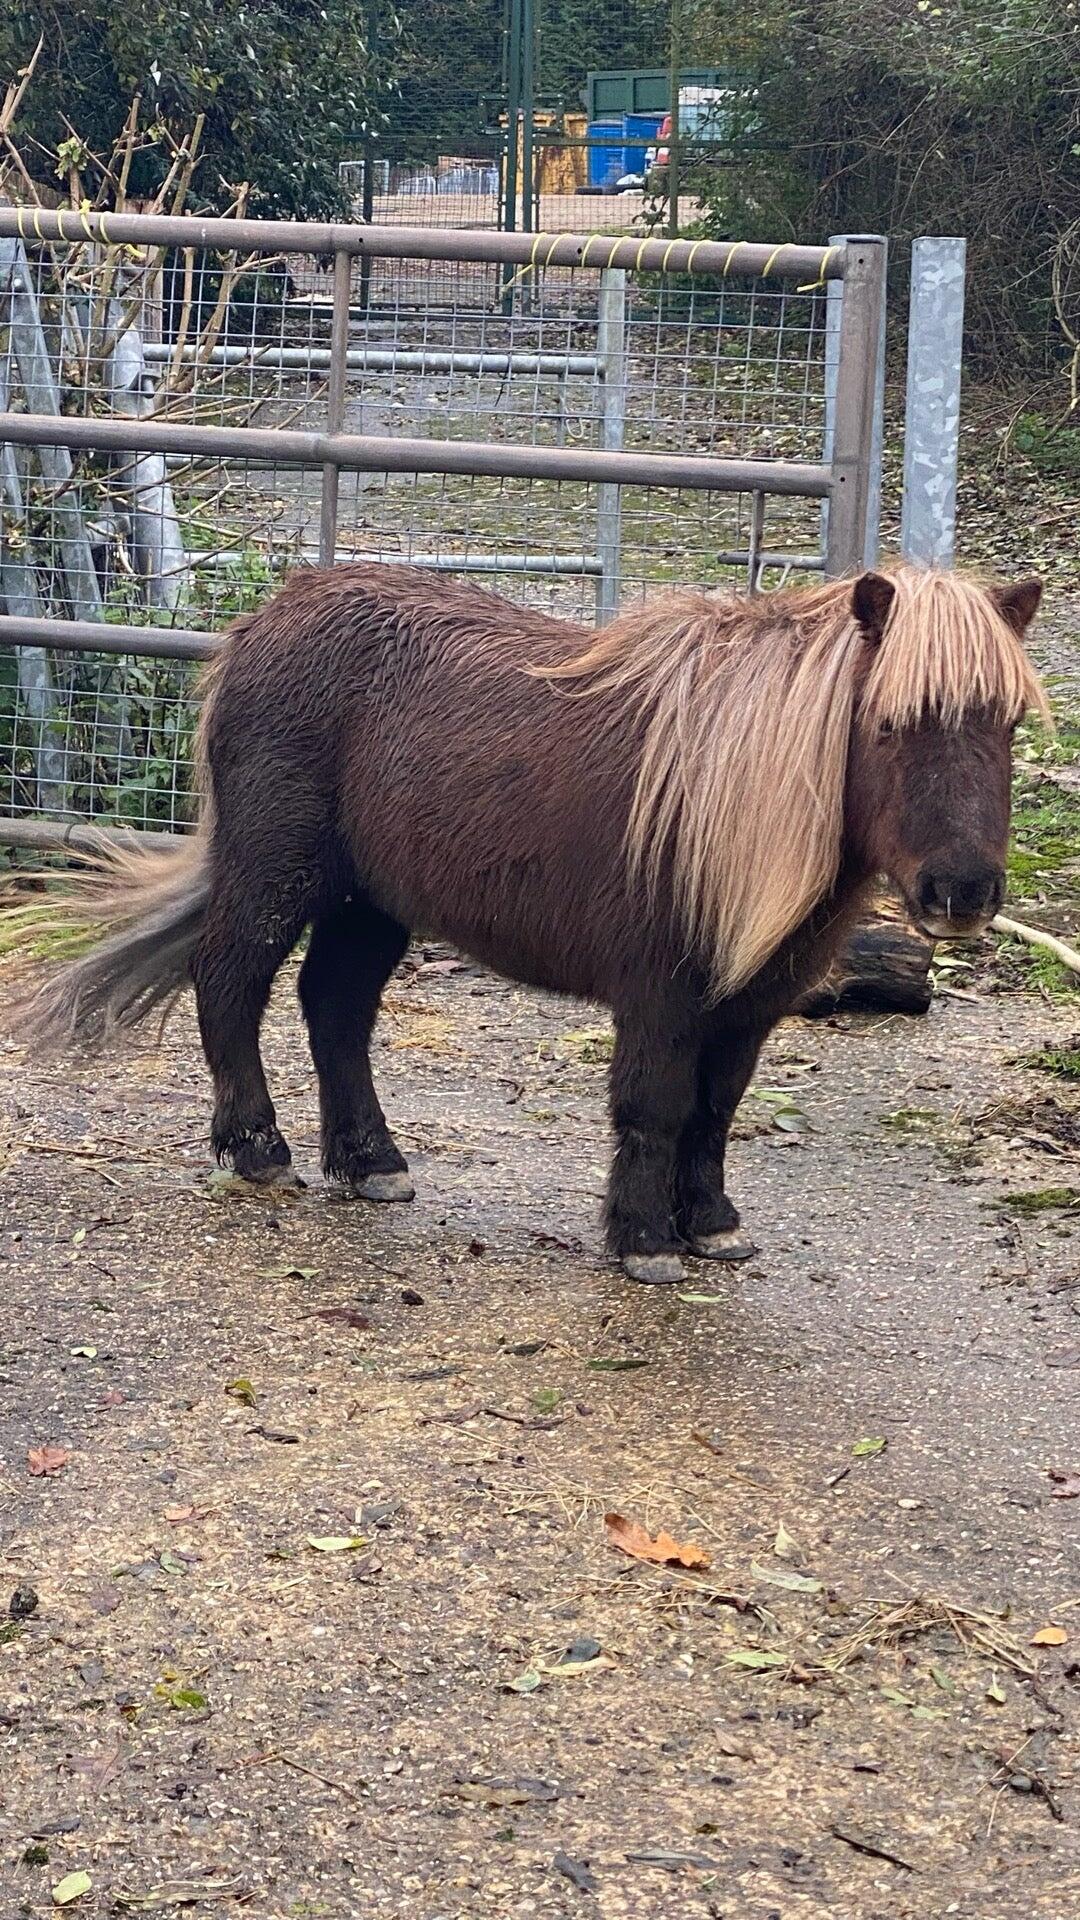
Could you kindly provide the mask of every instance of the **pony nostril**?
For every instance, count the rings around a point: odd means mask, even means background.
[[[939,896],[936,878],[933,873],[925,870],[917,880],[917,900],[921,911],[928,914],[944,908],[946,902]]]
[[[978,917],[993,917],[1004,900],[1005,881],[1000,869],[979,863],[969,868],[941,870],[924,869],[917,878],[915,895],[920,913],[928,918],[943,919],[960,922]]]

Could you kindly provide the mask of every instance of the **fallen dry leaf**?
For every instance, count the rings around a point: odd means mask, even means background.
[[[1048,1623],[1033,1634],[1029,1644],[1036,1646],[1045,1646],[1054,1647],[1061,1646],[1067,1643],[1068,1637],[1066,1630],[1053,1623]]]
[[[1071,1499],[1080,1497],[1080,1471],[1069,1472],[1059,1469],[1049,1469],[1049,1478],[1055,1482],[1051,1497],[1058,1499]]]
[[[510,1778],[488,1778],[475,1781],[456,1781],[443,1791],[449,1795],[484,1806],[494,1808],[556,1802],[560,1796],[558,1786],[537,1777],[523,1775]]]
[[[55,1906],[62,1907],[70,1905],[80,1900],[84,1895],[92,1890],[91,1876],[84,1870],[78,1870],[67,1875],[52,1887],[52,1901]]]
[[[54,1477],[62,1471],[70,1459],[70,1451],[63,1447],[51,1444],[46,1444],[40,1447],[27,1449],[27,1462],[30,1474],[39,1477]]]
[[[618,1513],[610,1512],[605,1515],[605,1528],[609,1544],[632,1557],[659,1565],[675,1565],[694,1570],[706,1570],[712,1564],[709,1554],[695,1543],[680,1543],[663,1530],[653,1537],[638,1523],[628,1520]]]
[[[215,1510],[210,1507],[201,1507],[193,1505],[166,1508],[164,1512],[164,1518],[170,1525],[177,1525],[204,1520]]]
[[[798,1560],[801,1556],[801,1550],[797,1542],[789,1532],[781,1519],[778,1525],[777,1531],[772,1550],[775,1555],[784,1559]]]
[[[72,1771],[84,1780],[92,1792],[97,1793],[113,1781],[120,1772],[125,1751],[125,1742],[122,1734],[117,1731],[111,1742],[87,1757],[73,1758],[70,1764]]]

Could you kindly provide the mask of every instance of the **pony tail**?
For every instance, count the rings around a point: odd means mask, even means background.
[[[71,948],[90,940],[89,950],[13,1005],[7,1021],[14,1036],[49,1051],[73,1045],[95,1051],[119,1028],[135,1026],[162,1003],[171,1003],[190,982],[190,963],[209,899],[209,836],[201,833],[179,847],[157,850],[138,843],[105,843],[84,857],[85,869],[44,912],[37,904],[4,915],[5,933],[14,919],[16,941],[32,949],[48,940]]]
[[[15,998],[4,1019],[11,1036],[49,1051],[71,1046],[97,1051],[118,1029],[136,1026],[160,1005],[168,1009],[190,982],[191,961],[209,902],[213,828],[213,810],[206,754],[206,737],[220,655],[203,679],[204,696],[195,741],[196,780],[202,798],[198,831],[160,848],[143,839],[90,835],[90,848],[79,855],[81,870],[74,878],[61,877],[46,904],[36,902],[4,913],[0,951],[39,953],[44,946],[78,955],[41,984]]]

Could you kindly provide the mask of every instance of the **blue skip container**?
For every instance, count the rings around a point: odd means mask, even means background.
[[[626,113],[623,118],[623,130],[626,142],[623,152],[623,174],[644,174],[647,147],[654,144],[664,116],[658,113]]]
[[[588,180],[590,187],[603,191],[611,191],[624,172],[624,148],[618,139],[623,130],[621,120],[590,122],[587,129],[588,146]]]

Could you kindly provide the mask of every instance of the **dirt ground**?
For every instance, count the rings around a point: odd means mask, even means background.
[[[280,981],[265,1046],[279,1113],[309,1187],[298,1198],[240,1196],[208,1175],[206,1090],[190,1007],[155,1045],[73,1068],[0,1051],[0,1286],[0,1917],[74,1912],[511,1920],[701,1915],[708,1920],[999,1920],[1080,1912],[1080,1325],[1078,1230],[1076,1183],[1077,1087],[1021,1060],[1076,1037],[1076,1001],[950,985],[925,1017],[787,1023],[773,1038],[739,1122],[731,1184],[762,1251],[746,1268],[697,1267],[680,1291],[635,1288],[602,1258],[597,1212],[606,1156],[602,1015],[510,986],[436,949],[416,948],[394,983],[375,1052],[381,1093],[418,1181],[408,1208],[335,1202],[318,1182],[315,1095],[289,974]],[[704,1549],[706,1570],[647,1565],[610,1544],[607,1512]]]

